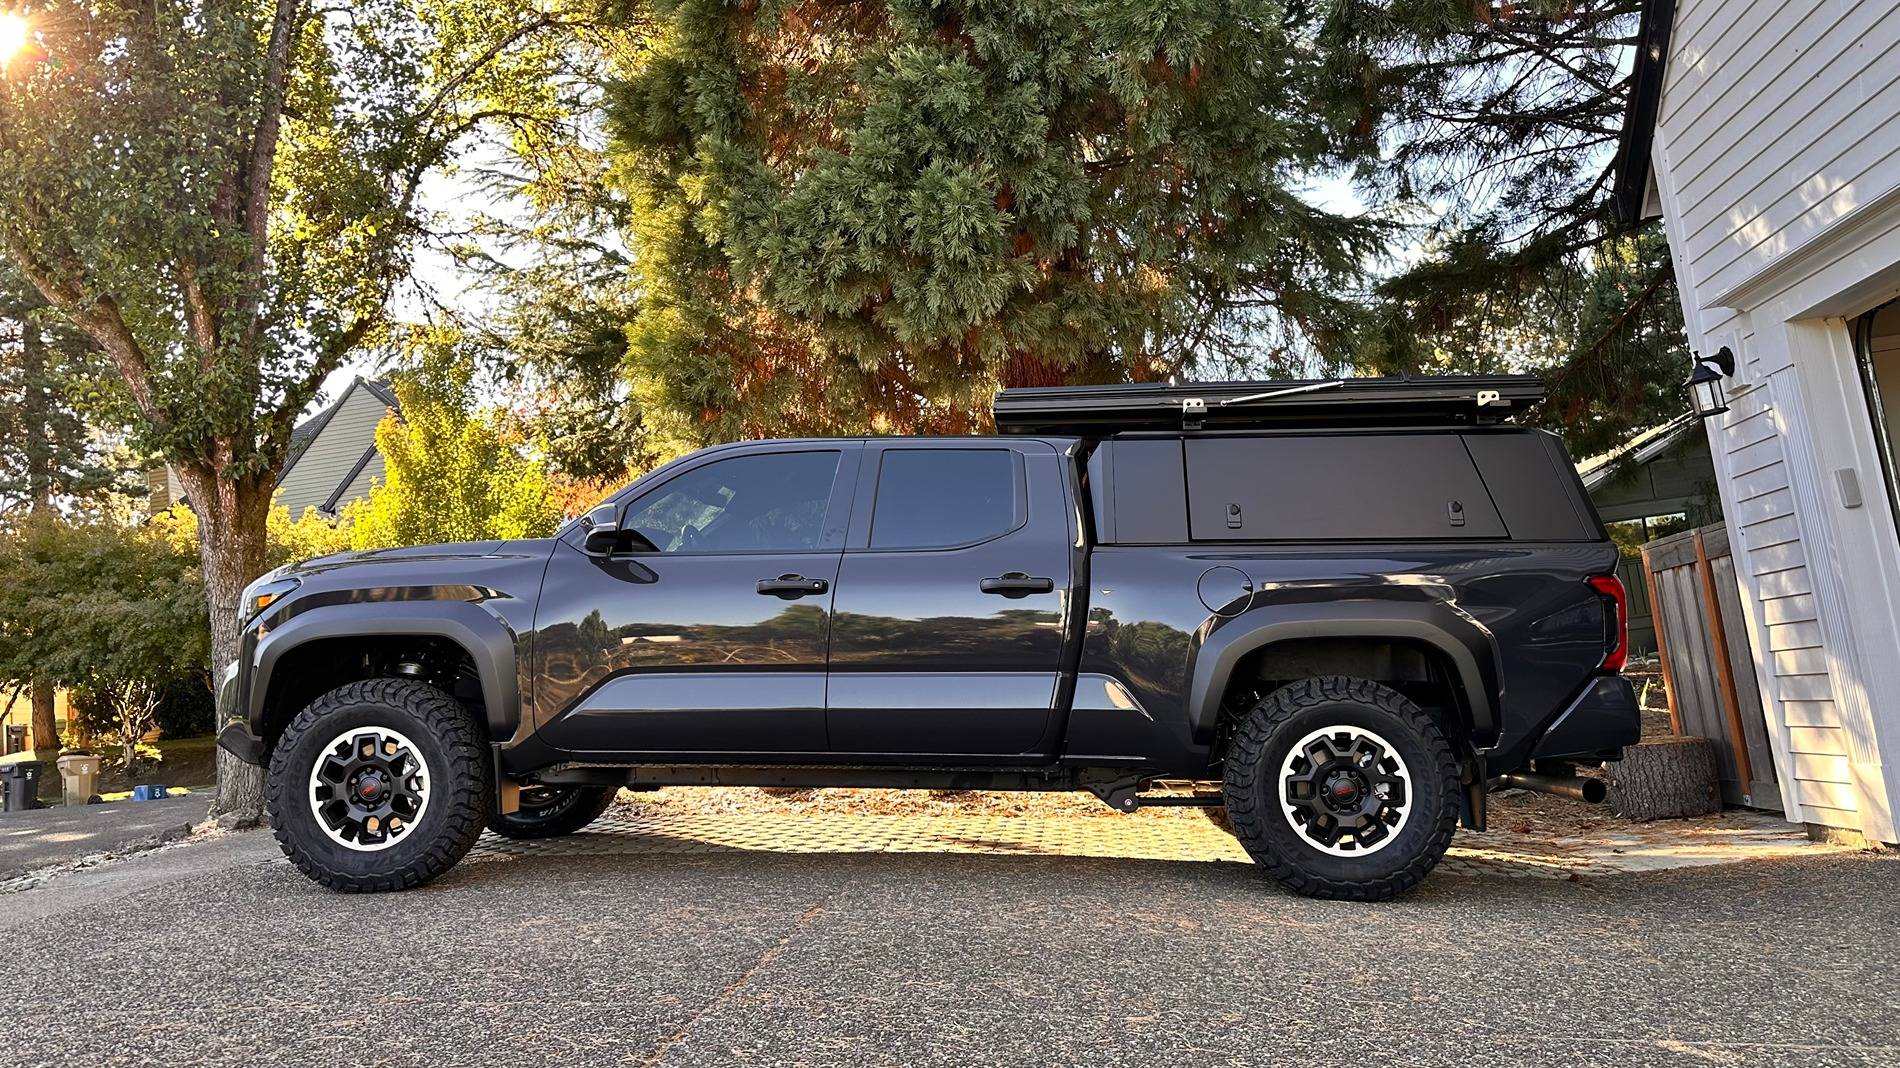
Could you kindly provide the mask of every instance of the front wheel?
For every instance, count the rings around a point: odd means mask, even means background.
[[[1240,717],[1224,760],[1226,811],[1236,835],[1253,859],[1282,885],[1309,897],[1367,901],[1385,900],[1416,886],[1448,849],[1458,818],[1460,770],[1446,737],[1429,715],[1398,692],[1369,680],[1332,676],[1305,679],[1274,691]]]
[[[276,838],[284,852],[305,875],[331,889],[353,892],[411,889],[452,868],[474,844],[493,801],[490,765],[480,729],[466,707],[436,687],[415,680],[383,678],[349,683],[316,699],[291,722],[276,744],[267,776],[267,802]]]
[[[515,812],[504,814],[491,813],[488,819],[488,828],[503,836],[516,839],[536,839],[563,836],[579,831],[603,814],[612,803],[617,792],[616,788],[601,786],[540,786],[525,786],[521,792],[519,808]]]

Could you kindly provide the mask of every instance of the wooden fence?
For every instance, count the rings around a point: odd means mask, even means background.
[[[1782,806],[1726,526],[1715,524],[1652,541],[1641,549],[1670,715],[1675,732],[1714,739],[1724,802],[1779,811]]]

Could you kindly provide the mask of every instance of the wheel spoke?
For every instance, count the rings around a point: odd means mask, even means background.
[[[1338,856],[1357,856],[1376,851],[1394,840],[1408,821],[1412,801],[1409,770],[1396,749],[1375,731],[1355,725],[1342,725],[1314,731],[1291,746],[1280,770],[1281,809],[1292,828],[1316,849]]]
[[[310,809],[320,828],[333,841],[352,849],[372,850],[385,848],[396,842],[421,821],[428,804],[428,768],[415,744],[400,732],[386,728],[356,728],[340,734],[319,752],[310,769]]]

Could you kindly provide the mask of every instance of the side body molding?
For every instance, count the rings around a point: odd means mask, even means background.
[[[1502,697],[1494,639],[1480,624],[1442,602],[1363,599],[1343,601],[1265,604],[1228,619],[1210,618],[1206,636],[1194,650],[1188,710],[1196,738],[1211,738],[1218,723],[1221,701],[1231,675],[1244,657],[1271,644],[1290,640],[1337,637],[1393,638],[1421,642],[1443,653],[1454,667],[1479,742],[1495,738],[1498,728],[1496,701]]]
[[[511,738],[519,721],[520,697],[516,671],[517,646],[514,634],[503,621],[474,603],[450,599],[333,604],[315,608],[296,615],[273,631],[258,644],[248,689],[247,717],[254,732],[262,730],[261,718],[274,669],[287,653],[314,640],[343,637],[414,635],[446,638],[470,652],[481,684],[490,737],[499,741]]]

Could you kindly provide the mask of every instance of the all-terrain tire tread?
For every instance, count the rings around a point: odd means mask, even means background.
[[[267,786],[267,806],[275,836],[285,854],[307,877],[334,891],[357,893],[405,890],[422,885],[452,868],[472,847],[483,829],[487,811],[492,807],[489,754],[482,733],[467,708],[441,689],[420,681],[394,678],[376,678],[353,682],[326,693],[299,712],[281,734],[274,749]],[[283,784],[300,782],[307,771],[289,768],[289,755],[302,735],[323,729],[325,717],[366,703],[399,707],[411,714],[438,740],[447,755],[448,767],[431,773],[433,781],[446,787],[457,782],[475,783],[475,790],[445,789],[430,800],[432,812],[440,817],[427,849],[407,863],[387,872],[369,876],[338,870],[309,853],[291,831],[285,806],[296,803],[300,795],[287,796]]]
[[[1420,707],[1396,691],[1370,680],[1345,676],[1317,676],[1291,683],[1267,695],[1239,718],[1225,754],[1224,792],[1226,813],[1235,834],[1254,861],[1279,883],[1301,896],[1365,902],[1388,900],[1415,887],[1436,865],[1449,846],[1457,825],[1461,775],[1459,764],[1437,723]],[[1353,703],[1373,707],[1397,719],[1426,740],[1433,765],[1413,771],[1419,780],[1429,776],[1439,780],[1441,804],[1424,847],[1392,875],[1362,880],[1342,880],[1313,873],[1269,846],[1264,821],[1283,817],[1275,807],[1259,804],[1258,776],[1277,774],[1277,768],[1263,766],[1263,755],[1278,728],[1301,711],[1319,704]]]

